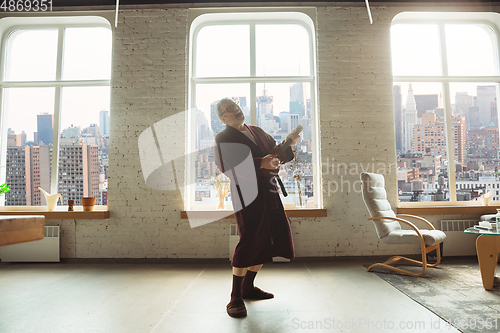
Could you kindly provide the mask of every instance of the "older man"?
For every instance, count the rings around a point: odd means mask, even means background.
[[[241,109],[236,102],[225,97],[217,103],[217,112],[219,118],[227,127],[217,134],[215,139],[217,145],[215,150],[216,162],[220,170],[231,179],[231,195],[240,237],[232,258],[233,276],[233,282],[230,302],[225,306],[230,317],[245,317],[247,313],[243,299],[269,299],[275,296],[254,286],[254,280],[257,273],[264,263],[273,261],[273,256],[279,256],[290,259],[294,259],[294,248],[289,223],[278,192],[275,180],[264,175],[261,169],[270,170],[275,170],[279,167],[280,162],[276,155],[268,153],[277,146],[276,141],[259,127],[245,124],[245,117]],[[249,156],[253,161],[245,174],[234,172],[236,168],[244,162],[244,156]],[[256,188],[255,194],[250,197],[255,200],[249,202],[244,198],[245,190],[249,187]],[[285,151],[286,155],[285,162],[290,161],[294,156],[289,146]],[[292,140],[292,145],[297,143],[300,135],[290,134],[287,138]]]

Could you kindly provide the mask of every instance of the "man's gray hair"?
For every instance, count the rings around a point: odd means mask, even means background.
[[[216,108],[216,110],[218,118],[220,118],[224,110],[221,110],[220,107],[223,103],[228,102],[234,103],[234,100],[230,98],[223,98],[217,103]]]

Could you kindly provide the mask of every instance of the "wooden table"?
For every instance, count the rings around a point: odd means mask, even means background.
[[[14,216],[5,215],[0,217],[0,246],[8,245],[43,239],[44,237],[44,233],[45,217],[42,215],[12,215]]]

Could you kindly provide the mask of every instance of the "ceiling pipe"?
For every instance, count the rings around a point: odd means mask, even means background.
[[[116,7],[115,22],[115,29],[117,26],[118,16],[119,4],[119,0],[116,0]]]
[[[365,0],[366,5],[367,9],[370,22],[370,24],[373,24],[373,21],[370,8],[369,4],[369,0]]]

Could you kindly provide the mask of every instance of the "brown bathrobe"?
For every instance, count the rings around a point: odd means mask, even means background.
[[[237,129],[228,126],[216,135],[215,160],[220,170],[231,179],[231,196],[240,238],[233,255],[232,266],[241,268],[271,262],[274,255],[290,259],[294,259],[294,248],[289,223],[277,189],[276,182],[269,179],[261,174],[260,167],[262,157],[266,156],[272,148],[276,147],[276,141],[259,127],[246,125],[248,130],[255,138],[257,145]],[[286,148],[287,162],[293,158],[292,148]]]

